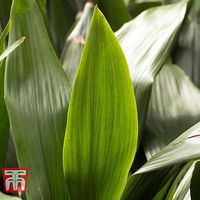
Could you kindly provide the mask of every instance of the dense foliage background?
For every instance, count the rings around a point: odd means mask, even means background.
[[[28,185],[26,194],[3,194],[3,181],[0,181],[0,200],[18,199],[37,200],[41,199],[50,200],[63,200],[67,199],[78,200],[115,200],[120,199],[127,200],[170,199],[180,200],[199,199],[200,177],[200,89],[200,45],[199,41],[200,33],[200,0],[194,0],[93,0],[87,1],[81,0],[0,0],[0,164],[0,168],[7,167],[29,167]]]

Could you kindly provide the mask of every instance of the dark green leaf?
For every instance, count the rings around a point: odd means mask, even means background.
[[[181,33],[179,37],[178,42],[173,52],[173,61],[185,71],[199,88],[200,86],[200,66],[199,68],[200,59],[199,54],[200,56],[200,44],[199,40],[200,36],[200,25],[199,21],[200,9],[200,1],[198,0],[194,0],[191,8],[186,19],[182,28]]]
[[[143,139],[145,153],[148,159],[153,155],[158,152],[164,147],[171,142],[181,134],[199,121],[200,117],[200,92],[198,88],[194,85],[186,74],[178,67],[170,63],[166,63],[162,69],[154,82],[151,96],[151,100],[149,106],[145,132]]]
[[[79,21],[67,39],[63,50],[61,59],[63,64],[63,68],[68,76],[71,84],[74,82],[75,75],[77,68],[79,64],[82,53],[86,38],[87,38],[89,32],[91,19],[92,17],[94,7],[92,3],[88,2],[85,7],[82,15]]]
[[[60,53],[60,52],[63,47],[66,35],[69,31],[74,23],[75,19],[75,12],[70,5],[67,0],[49,0],[49,21],[50,21],[54,39],[56,41],[57,45],[58,52]]]
[[[66,134],[64,146],[64,170],[66,179],[72,199],[93,200],[102,199],[119,200],[125,186],[128,173],[134,158],[137,144],[137,116],[135,100],[132,86],[127,64],[121,49],[112,31],[101,12],[96,7],[91,26],[91,30],[88,37],[76,77],[70,101],[67,124]]]
[[[171,47],[174,41],[175,37],[184,18],[186,10],[187,4],[185,1],[180,1],[182,2],[173,5],[165,6],[158,7],[149,9],[130,22],[124,25],[116,34],[124,52],[128,63],[135,92],[137,104],[139,119],[139,133],[142,133],[144,123],[146,116],[148,106],[151,92],[151,88],[155,77],[158,73],[166,60],[170,52]]]
[[[121,200],[144,200],[142,199],[148,200],[152,200],[156,193],[164,187],[166,183],[170,182],[171,184],[179,171],[179,167],[175,167],[173,168],[169,168],[164,170],[160,170],[153,172],[142,174],[134,175],[134,174],[129,177],[124,191]],[[157,200],[161,200],[161,197],[160,199]]]
[[[146,164],[137,171],[136,174],[147,172],[159,169],[177,164],[184,163],[191,160],[196,160],[200,158],[200,122],[199,122],[176,139],[168,145],[162,149],[162,150],[151,157]]]
[[[171,189],[170,189],[166,198],[167,199],[179,200],[183,200],[187,194],[190,188],[190,184],[193,172],[195,166],[195,162],[189,162],[183,167],[179,173],[171,186]]]
[[[9,45],[20,36],[25,34],[26,40],[23,45],[18,48],[15,52],[8,57],[6,68],[5,87],[5,99],[8,111],[11,127],[11,131],[16,149],[19,167],[29,167],[29,178],[27,192],[27,199],[46,199],[50,200],[61,199],[66,199],[66,188],[63,171],[62,160],[62,153],[66,120],[69,92],[69,88],[67,79],[59,61],[55,54],[51,45],[39,10],[34,0],[13,0],[11,15],[13,25],[11,29],[9,40]]]
[[[199,191],[200,187],[200,161],[198,161],[195,166],[195,168],[193,172],[193,175],[191,181],[191,185],[190,189],[191,197],[192,200],[199,200],[199,196],[200,192],[199,194],[200,190]]]

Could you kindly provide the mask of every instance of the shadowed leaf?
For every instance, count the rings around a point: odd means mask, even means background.
[[[11,16],[13,24],[10,33],[9,44],[12,44],[20,35],[26,35],[26,42],[10,55],[7,60],[5,79],[5,99],[10,121],[13,139],[16,149],[19,167],[25,167],[29,168],[29,174],[28,189],[26,195],[28,199],[46,199],[50,200],[61,199],[66,199],[66,188],[64,178],[62,163],[62,152],[65,128],[66,124],[66,118],[69,94],[69,88],[67,79],[59,61],[54,52],[47,35],[41,14],[34,0],[14,0],[12,5]]]

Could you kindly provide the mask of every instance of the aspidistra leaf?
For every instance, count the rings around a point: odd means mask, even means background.
[[[96,8],[94,14],[89,35],[86,43],[76,77],[70,100],[65,140],[64,145],[64,170],[67,183],[72,199],[92,200],[103,199],[115,200],[120,198],[126,183],[129,170],[133,161],[137,143],[137,114],[134,94],[126,60],[118,43],[112,31],[101,12]]]
[[[200,90],[196,87],[185,73],[178,67],[174,65],[169,62],[165,64],[156,78],[153,85],[150,103],[149,105],[145,131],[143,137],[143,143],[146,156],[149,159],[153,155],[158,152],[164,147],[171,142],[181,134],[199,121],[200,117]]]
[[[75,74],[79,64],[85,42],[88,35],[90,29],[90,25],[94,8],[94,7],[93,3],[89,2],[85,4],[85,7],[83,13],[80,19],[71,33],[68,37],[65,43],[61,58],[63,64],[63,68],[69,78],[71,84],[74,82]]]
[[[162,67],[168,56],[176,35],[184,18],[186,12],[187,2],[182,0],[180,3],[165,6],[161,6],[149,9],[143,12],[143,13],[133,20],[124,25],[116,34],[117,37],[126,57],[131,75],[131,78],[133,82],[137,104],[139,121],[139,133],[142,132],[144,123],[146,116],[149,101],[151,92],[151,88],[154,81],[154,79]]]
[[[200,122],[195,125],[189,129],[176,139],[157,153],[150,158],[147,163],[142,166],[136,173],[136,174],[143,173],[160,169],[165,167],[172,166],[172,165],[184,163],[191,160],[198,160],[200,157]]]
[[[64,72],[59,61],[54,52],[49,40],[41,14],[34,0],[14,0],[11,12],[12,26],[9,39],[9,45],[22,35],[26,35],[26,41],[15,51],[8,57],[7,61],[5,79],[5,99],[10,121],[12,134],[16,150],[19,166],[29,168],[29,178],[26,196],[29,199],[46,199],[50,200],[61,199],[66,199],[66,190],[62,162],[62,153],[66,121],[69,93],[69,84]]]

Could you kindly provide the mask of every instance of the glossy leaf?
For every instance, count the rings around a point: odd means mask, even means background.
[[[6,68],[5,87],[5,99],[11,125],[11,131],[16,149],[19,166],[29,168],[29,174],[28,189],[26,195],[28,199],[46,199],[50,200],[61,199],[66,199],[66,188],[64,178],[62,163],[62,152],[65,128],[69,94],[69,88],[67,79],[59,61],[54,52],[49,40],[41,14],[34,0],[13,0],[11,15],[13,25],[10,32],[9,44],[12,44],[20,35],[26,35],[26,42],[8,57]]]
[[[165,167],[172,166],[172,165],[184,163],[191,160],[196,160],[200,158],[200,122],[195,125],[189,129],[176,139],[168,145],[161,150],[161,151],[157,153],[149,159],[147,163],[140,168],[135,174],[147,172],[160,169]]]
[[[193,176],[192,176],[190,189],[191,197],[192,200],[198,200],[199,198],[199,194],[200,178],[200,162],[198,162],[200,161],[196,162],[195,168],[193,172]]]
[[[113,31],[115,31],[119,29],[123,24],[131,19],[127,9],[125,5],[123,0],[94,0],[94,3],[96,3],[100,9],[104,14],[106,18],[111,26]]]
[[[162,69],[154,82],[148,112],[146,123],[146,128],[145,133],[143,138],[143,142],[146,155],[148,159],[153,155],[158,152],[164,147],[171,142],[181,134],[199,121],[200,117],[200,90],[196,87],[185,73],[178,67],[170,63],[166,63]]]
[[[71,84],[74,82],[75,74],[79,64],[82,53],[86,38],[87,38],[90,28],[90,24],[93,12],[94,6],[92,3],[88,2],[85,7],[82,15],[79,21],[67,39],[63,50],[61,59],[63,64],[63,68],[68,76]]]
[[[5,103],[4,98],[4,80],[5,62],[2,61],[16,48],[21,44],[22,40],[16,42],[11,46],[5,50],[5,48],[6,38],[10,30],[11,26],[11,21],[8,23],[0,38],[0,148],[0,168],[2,168],[5,161],[6,154],[9,136],[9,121],[8,117]]]
[[[139,119],[139,133],[142,133],[144,123],[146,116],[148,106],[151,92],[151,88],[155,77],[158,73],[162,67],[168,56],[176,35],[183,20],[185,15],[187,5],[186,1],[182,1],[176,4],[148,9],[136,18],[130,22],[124,25],[116,34],[117,37],[121,45],[127,60],[132,79],[136,97]]]
[[[173,61],[185,71],[190,77],[195,84],[199,87],[200,87],[200,71],[199,64],[200,60],[199,56],[200,52],[200,41],[199,43],[200,31],[199,17],[200,9],[200,1],[198,1],[194,0],[190,10],[182,28],[181,31],[177,44],[173,52]]]
[[[89,35],[84,49],[82,57],[76,77],[70,100],[65,140],[64,145],[64,170],[66,179],[72,199],[105,199],[114,200],[119,199],[125,186],[129,170],[133,161],[137,143],[137,116],[136,107],[133,90],[127,64],[121,49],[112,31],[101,12],[96,8],[94,14]],[[90,49],[96,49],[93,51]]]
[[[184,199],[187,194],[189,189],[190,189],[190,184],[193,172],[195,166],[195,162],[190,162],[186,164],[181,170],[174,181],[175,182],[171,185],[171,189],[170,189],[166,198],[166,199],[170,199],[179,200]]]
[[[159,190],[162,190],[166,183],[173,183],[174,179],[178,173],[179,171],[179,167],[172,167],[174,168],[169,168],[148,173],[140,174],[134,174],[129,177],[125,188],[122,196],[121,200],[139,200],[143,199],[148,200],[153,199],[156,194]],[[162,200],[162,198],[158,198],[160,199],[155,199],[158,200]]]

